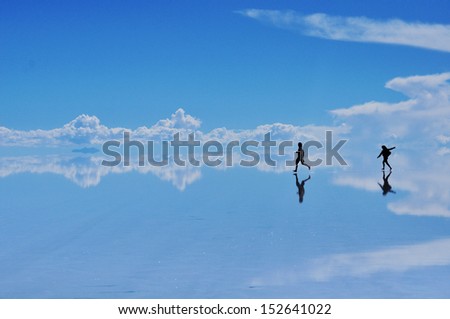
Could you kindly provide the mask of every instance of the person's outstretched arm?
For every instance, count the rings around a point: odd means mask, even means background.
[[[381,151],[379,155],[376,157],[378,158],[382,155],[383,151]]]
[[[391,147],[393,148],[389,148],[389,150],[392,150],[396,148],[397,147]]]

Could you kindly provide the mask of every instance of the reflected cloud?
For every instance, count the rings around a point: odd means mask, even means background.
[[[362,178],[356,177],[349,175],[351,176],[342,176],[336,177],[333,182],[337,185],[346,186],[350,186],[358,189],[362,189],[368,191],[378,191],[379,189],[377,186],[377,181],[376,177],[368,177]]]
[[[432,217],[443,217],[450,218],[450,211],[446,205],[441,203],[417,203],[413,200],[409,201],[403,201],[399,202],[389,203],[387,207],[392,211],[397,214],[401,215],[405,214],[406,215],[425,216]]]
[[[108,173],[106,168],[100,169],[98,159],[94,158],[83,157],[63,156],[50,155],[48,156],[31,156],[9,157],[4,157],[0,158],[0,177],[4,177],[15,174],[24,173],[42,174],[47,173],[62,175],[73,182],[82,187],[88,187],[97,185],[100,181],[101,177]]]
[[[395,171],[395,176],[390,178],[395,182],[396,193],[400,190],[401,196],[392,201],[387,204],[387,208],[395,214],[434,217],[450,217],[450,180],[446,177],[450,175],[450,169],[447,163],[447,159],[440,159],[436,157],[432,167],[426,167],[423,171],[413,169],[407,166],[405,169]],[[376,192],[380,191],[380,186],[384,195],[392,191],[386,183],[380,184],[378,179],[373,173],[365,174],[352,172],[345,176],[339,176],[334,178],[334,184],[342,186],[347,186],[367,191]]]
[[[70,156],[54,155],[49,155],[45,156],[34,156],[4,157],[0,158],[0,177],[6,177],[15,174],[25,173],[42,174],[48,173],[61,175],[73,182],[79,186],[85,188],[98,185],[103,177],[109,174],[121,174],[135,171],[142,174],[146,174],[150,173],[165,181],[171,182],[178,190],[183,190],[201,177],[200,168],[188,166],[184,167],[170,166],[161,167],[149,166],[141,167],[137,165],[109,167],[101,165],[103,158],[99,156],[95,157]]]
[[[91,147],[82,147],[84,148],[74,149],[71,151],[74,153],[90,154],[94,154],[100,152],[99,149]]]
[[[390,247],[383,249],[357,253],[344,253],[321,257],[308,261],[305,264],[284,268],[262,276],[253,278],[250,285],[261,286],[267,285],[272,286],[280,286],[289,285],[312,280],[320,282],[324,282],[329,281],[337,277],[368,277],[379,273],[390,272],[404,272],[412,270],[435,266],[446,266],[450,265],[450,238],[446,238],[417,244]]]
[[[319,281],[326,281],[338,276],[354,276],[359,277],[368,276],[376,273],[389,271],[396,272],[402,272],[422,267],[439,266],[445,266],[450,265],[450,238],[442,239],[418,244],[401,246],[368,252],[344,254],[338,254],[316,259],[312,262],[310,274],[313,279]]]

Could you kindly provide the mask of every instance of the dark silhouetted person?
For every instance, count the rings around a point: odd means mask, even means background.
[[[388,148],[384,145],[382,145],[382,149],[380,153],[377,158],[378,158],[381,156],[383,156],[383,161],[382,163],[383,167],[382,169],[384,172],[385,168],[385,163],[392,171],[392,168],[388,162],[388,158],[391,154],[391,150],[395,149],[395,147],[389,148]]]
[[[392,188],[388,181],[389,178],[392,173],[391,171],[387,176],[385,176],[385,172],[383,170],[383,184],[382,186],[379,182],[378,184],[382,190],[383,192],[383,196],[385,196],[389,193],[393,193],[395,194],[396,192],[392,190]]]
[[[296,183],[297,189],[298,187],[298,191],[297,193],[299,197],[299,203],[301,204],[303,201],[303,199],[305,191],[304,186],[306,181],[307,181],[312,178],[310,177],[312,176],[308,176],[308,178],[301,181],[303,182],[299,183],[298,177],[296,173],[295,172]]]
[[[307,166],[310,171],[310,167],[311,168],[304,160],[304,151],[302,147],[302,143],[300,141],[298,144],[298,149],[296,152],[297,155],[295,168],[294,171],[295,172],[297,172],[299,162],[301,162],[302,165]]]

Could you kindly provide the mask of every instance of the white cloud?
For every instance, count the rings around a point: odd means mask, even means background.
[[[397,112],[410,110],[417,102],[413,100],[397,103],[387,103],[377,102],[373,101],[365,103],[361,105],[356,105],[349,108],[345,108],[333,110],[332,109],[331,113],[338,116],[345,117],[356,115],[368,115],[376,113],[381,114],[388,114]]]
[[[445,144],[449,143],[450,141],[450,136],[447,136],[442,134],[436,137],[436,138],[440,143]]]
[[[186,114],[184,110],[180,108],[172,115],[170,119],[164,119],[159,121],[154,125],[149,128],[144,126],[135,130],[122,128],[109,128],[101,123],[97,117],[83,114],[61,127],[50,130],[43,130],[39,129],[35,130],[25,131],[11,129],[4,127],[0,127],[0,146],[42,147],[55,146],[66,146],[83,144],[90,145],[97,145],[111,139],[118,139],[122,137],[124,131],[129,131],[138,138],[146,139],[144,138],[152,139],[156,137],[162,138],[166,136],[172,136],[177,132],[188,132],[192,131],[200,126],[200,120]]]
[[[450,25],[436,24],[430,24],[418,22],[406,22],[399,19],[383,20],[376,20],[363,17],[349,17],[331,16],[323,13],[319,13],[308,15],[303,15],[293,11],[264,10],[256,9],[248,9],[237,12],[247,17],[271,24],[277,27],[282,28],[299,31],[305,35],[310,36],[333,40],[361,42],[367,42],[404,45],[448,52],[450,52]]]
[[[352,172],[344,176],[339,176],[333,181],[339,185],[345,185],[361,189],[373,191],[377,189],[379,183],[383,184],[380,174],[372,171],[367,172],[368,167],[381,167],[381,160],[374,159],[378,154],[375,148],[382,144],[398,147],[394,151],[390,161],[394,168],[394,172],[390,179],[393,189],[400,192],[401,196],[388,195],[390,201],[387,206],[394,214],[434,217],[450,217],[450,181],[447,177],[450,173],[448,162],[449,148],[445,145],[449,142],[450,130],[450,73],[444,73],[422,76],[400,77],[392,79],[386,84],[386,88],[392,89],[404,94],[409,99],[396,103],[372,102],[362,106],[358,105],[347,108],[330,111],[339,119],[351,126],[353,131],[348,147],[351,154],[350,159],[353,164]],[[374,154],[366,159],[363,153],[369,150]],[[382,107],[373,107],[369,105],[381,105]]]
[[[331,113],[344,120],[356,130],[369,126],[378,126],[378,131],[385,137],[405,137],[414,134],[424,136],[419,140],[424,140],[429,138],[443,142],[447,140],[445,137],[450,135],[450,84],[448,81],[450,78],[450,72],[445,73],[421,76],[400,77],[389,80],[385,87],[399,92],[410,98],[396,103],[378,102],[374,101],[360,105],[332,110]],[[364,116],[364,122],[361,116]]]
[[[23,131],[0,127],[0,146],[40,147],[57,146],[67,146],[83,144],[88,145],[101,145],[107,140],[123,138],[123,132],[129,132],[132,139],[141,140],[145,142],[151,140],[157,141],[173,139],[174,134],[179,133],[184,138],[190,133],[194,133],[196,138],[202,142],[213,139],[225,143],[234,140],[240,141],[247,140],[253,140],[262,141],[265,134],[270,132],[273,140],[290,140],[294,141],[307,140],[313,140],[324,141],[326,130],[332,130],[335,135],[348,133],[349,129],[346,125],[336,126],[324,126],[308,125],[301,127],[288,124],[277,123],[261,125],[253,129],[241,129],[237,130],[224,128],[216,128],[207,133],[200,130],[201,121],[186,113],[183,109],[179,108],[169,119],[162,119],[152,126],[143,126],[136,129],[116,128],[109,128],[101,123],[96,116],[81,115],[60,128],[49,130],[39,130]]]
[[[196,129],[200,127],[201,123],[200,119],[195,118],[190,115],[186,114],[184,110],[180,108],[173,114],[172,114],[170,119],[166,119],[158,121],[155,125],[154,127],[166,127],[171,128],[192,129]]]
[[[0,127],[0,146],[12,146],[35,147],[42,146],[46,147],[51,146],[71,145],[82,144],[98,144],[103,140],[110,138],[114,138],[118,136],[123,132],[124,128],[108,128],[100,123],[99,119],[94,116],[90,116],[82,114],[62,127],[50,130],[41,130],[41,129],[26,131],[17,130]]]
[[[444,72],[446,73],[427,75],[420,75],[405,77],[398,77],[391,80],[387,82],[386,87],[387,88],[400,92],[411,98],[419,97],[423,97],[424,94],[433,92],[443,94],[448,100],[449,92],[449,85],[447,81],[450,79],[450,72]]]

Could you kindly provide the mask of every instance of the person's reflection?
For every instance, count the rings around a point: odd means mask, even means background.
[[[298,189],[298,191],[297,193],[299,197],[299,201],[300,205],[303,201],[303,197],[304,197],[305,190],[304,186],[306,181],[307,181],[312,178],[311,177],[310,175],[300,183],[299,182],[297,173],[294,173],[296,181],[296,185]]]
[[[379,182],[378,184],[382,190],[383,192],[383,196],[385,196],[389,193],[393,193],[395,194],[396,192],[392,190],[391,184],[390,186],[388,179],[392,173],[391,171],[387,176],[385,176],[385,172],[383,170],[383,184],[382,186]]]

